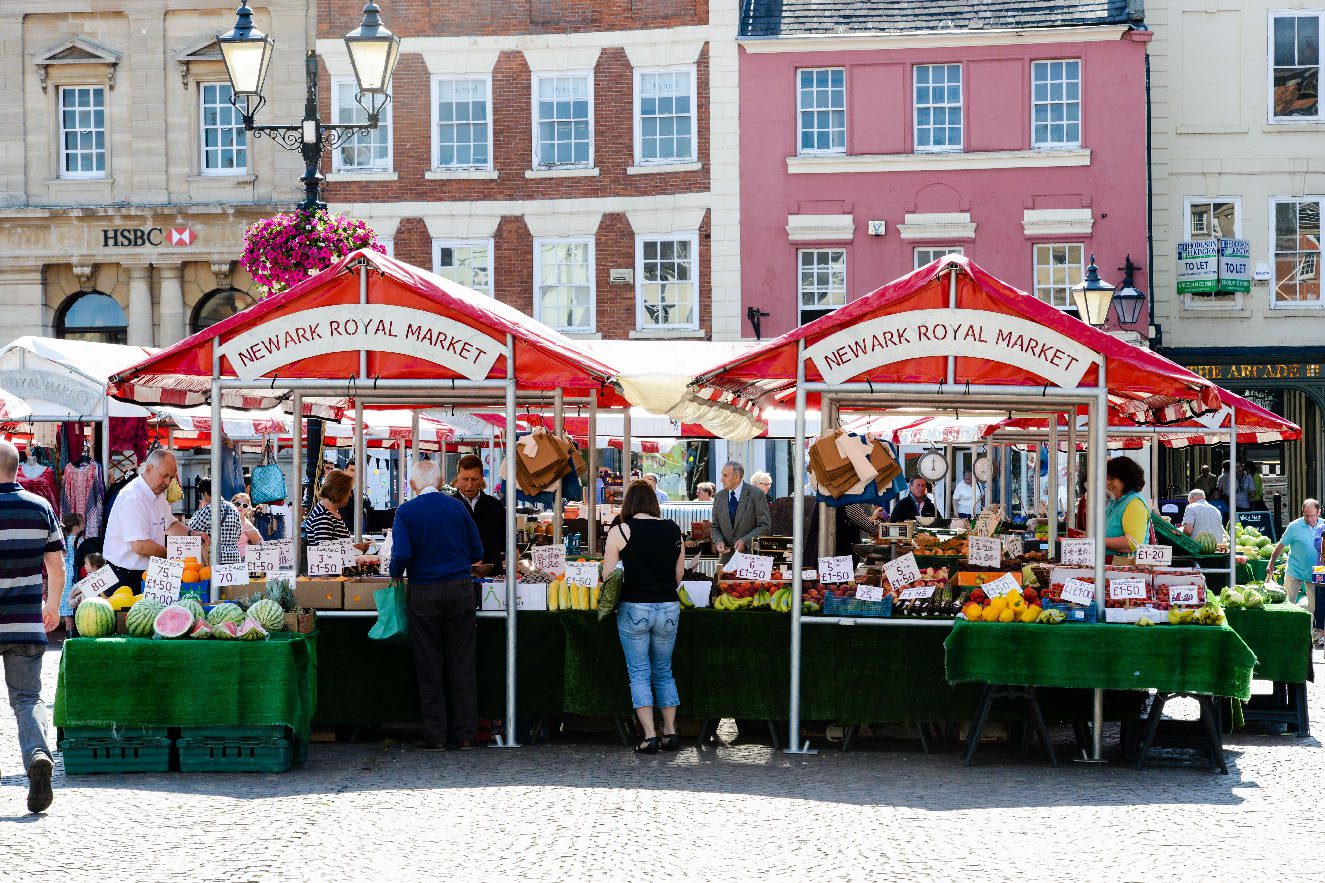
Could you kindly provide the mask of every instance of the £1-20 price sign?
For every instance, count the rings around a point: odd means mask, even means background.
[[[1153,544],[1145,544],[1137,547],[1135,560],[1138,565],[1149,566],[1169,566],[1172,562],[1172,547],[1165,545]]]

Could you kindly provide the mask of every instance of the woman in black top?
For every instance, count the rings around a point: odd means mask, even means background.
[[[627,662],[632,700],[645,737],[635,751],[649,754],[679,749],[675,720],[679,699],[671,665],[680,612],[677,590],[684,568],[684,545],[680,529],[672,520],[662,519],[656,493],[646,481],[636,480],[627,489],[621,513],[621,522],[609,530],[603,560],[604,574],[610,574],[620,562],[624,568],[624,581],[617,617],[618,631]],[[655,731],[654,706],[661,708],[663,725],[661,741]]]

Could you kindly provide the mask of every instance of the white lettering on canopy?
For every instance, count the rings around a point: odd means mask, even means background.
[[[238,378],[247,380],[262,377],[291,362],[326,354],[367,350],[417,357],[449,369],[470,380],[485,379],[498,356],[504,354],[504,345],[489,335],[451,319],[420,310],[398,306],[349,304],[309,309],[279,317],[235,336],[220,346],[220,354],[229,360]]]
[[[1093,351],[1060,333],[1025,319],[990,311],[937,309],[915,311],[872,319],[830,335],[806,349],[806,357],[813,361],[827,384],[843,383],[879,366],[929,356],[961,356],[987,359],[1026,369],[1063,388],[1077,387],[1087,369],[1099,359]]]

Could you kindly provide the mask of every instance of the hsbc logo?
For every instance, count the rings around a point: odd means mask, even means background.
[[[146,228],[107,228],[102,230],[102,246],[107,248],[116,247],[122,248],[141,247],[159,247],[164,244],[175,247],[185,247],[196,243],[196,233],[188,226],[169,228],[168,234],[160,227]]]

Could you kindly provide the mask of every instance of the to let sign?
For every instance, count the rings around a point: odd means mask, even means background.
[[[733,554],[726,567],[726,571],[737,578],[753,580],[770,580],[772,576],[772,571],[774,560],[771,556],[757,556],[739,552]]]
[[[1164,545],[1157,545],[1146,544],[1138,546],[1135,556],[1136,564],[1147,566],[1167,566],[1171,564],[1173,551],[1172,547]]]
[[[847,556],[822,557],[818,559],[818,578],[821,583],[842,583],[851,582],[854,578],[854,568],[852,556]]]
[[[173,561],[152,556],[143,581],[143,600],[155,602],[164,605],[170,605],[179,600],[184,566],[182,561]]]

